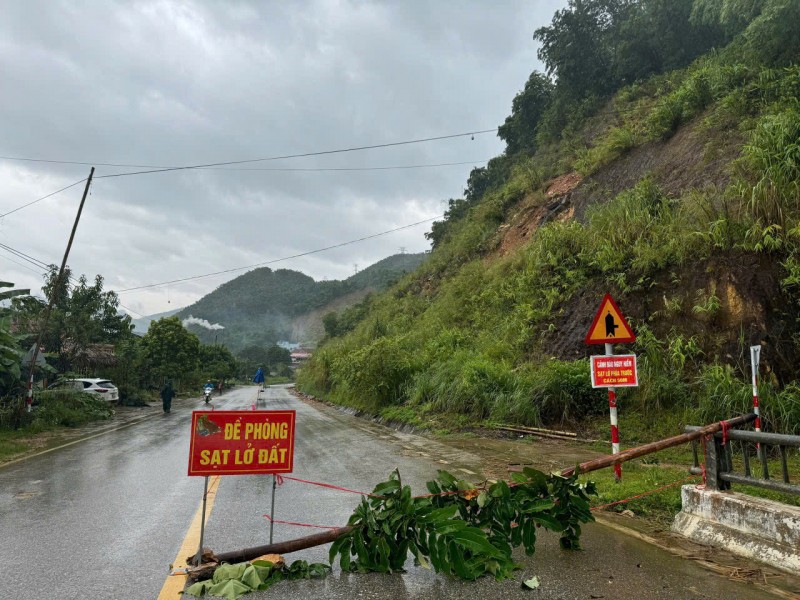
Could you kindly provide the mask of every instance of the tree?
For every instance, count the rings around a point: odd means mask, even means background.
[[[580,99],[593,94],[606,95],[616,89],[613,66],[616,53],[616,45],[620,40],[618,33],[621,24],[634,4],[633,0],[570,0],[567,8],[556,12],[550,26],[542,27],[536,30],[533,37],[542,44],[537,55],[545,63],[548,75],[555,76],[561,92],[574,99]]]
[[[209,379],[215,381],[225,381],[236,376],[238,367],[236,359],[233,355],[225,346],[216,344],[214,345],[204,345],[200,347],[199,359],[200,363],[200,369],[204,379]]]
[[[179,318],[175,317],[169,317],[160,319],[152,323],[142,340],[142,352],[146,367],[153,376],[157,377],[156,385],[160,385],[165,378],[177,378],[192,376],[198,368],[200,356],[200,343],[198,338],[184,328]]]
[[[498,136],[507,143],[506,154],[510,156],[520,152],[534,153],[536,149],[536,135],[539,122],[544,112],[551,102],[554,88],[552,81],[544,74],[534,71],[530,76],[523,90],[517,94],[512,102],[512,113],[498,129]]]
[[[323,325],[325,332],[326,336],[330,338],[338,336],[338,315],[334,310],[325,314],[322,319]],[[425,235],[428,236],[427,232]],[[436,224],[434,222],[434,227]],[[433,234],[433,231],[430,233]]]
[[[129,316],[118,313],[119,301],[115,292],[103,291],[103,277],[97,274],[92,285],[83,274],[74,285],[70,288],[71,270],[67,268],[61,281],[57,282],[58,270],[55,265],[51,265],[42,289],[46,297],[46,301],[30,296],[17,297],[11,302],[20,331],[33,334],[38,333],[47,304],[53,299],[53,308],[42,338],[42,344],[46,351],[57,355],[57,368],[63,372],[73,369],[76,356],[83,354],[92,344],[118,344],[131,336],[133,327]]]
[[[289,350],[278,345],[274,345],[267,349],[267,363],[271,370],[276,370],[281,366],[285,366],[291,364],[291,354]]]
[[[694,0],[691,12],[691,20],[693,24],[714,25],[720,24],[730,37],[743,31],[754,18],[761,13],[768,0]]]
[[[719,24],[695,22],[691,19],[694,0],[649,0],[639,4],[629,12],[628,18],[620,25],[620,41],[615,62],[614,76],[619,85],[626,85],[658,73],[683,67],[712,47],[725,41],[725,35]]]
[[[23,355],[18,346],[19,336],[15,336],[10,332],[11,322],[11,310],[5,307],[0,306],[0,396],[7,395],[20,386],[21,372],[20,363]],[[29,294],[29,290],[12,289],[0,292],[0,302]],[[0,288],[7,288],[14,287],[12,283],[0,281]]]

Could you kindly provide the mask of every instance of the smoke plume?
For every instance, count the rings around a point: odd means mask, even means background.
[[[221,330],[226,328],[218,323],[211,324],[208,320],[196,318],[191,315],[182,321],[182,323],[185,327],[191,324],[199,326],[212,331]]]

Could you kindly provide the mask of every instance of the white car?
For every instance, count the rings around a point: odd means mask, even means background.
[[[72,389],[96,395],[100,398],[111,402],[115,402],[119,400],[119,393],[117,387],[109,380],[97,378],[78,378],[59,382],[48,387],[48,389]]]

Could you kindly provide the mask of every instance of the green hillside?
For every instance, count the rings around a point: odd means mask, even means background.
[[[793,0],[642,0],[637,2],[574,1],[534,34],[547,74],[534,72],[512,103],[512,113],[498,130],[507,151],[470,174],[463,198],[450,200],[446,218],[431,229],[432,254],[413,276],[341,316],[350,322],[320,348],[300,376],[300,387],[318,396],[420,424],[430,415],[445,414],[464,424],[487,421],[581,425],[608,411],[605,391],[591,389],[587,356],[598,352],[582,342],[603,293],[611,292],[634,325],[639,340],[626,348],[639,354],[640,387],[620,392],[621,411],[655,429],[708,422],[745,410],[751,405],[748,346],[760,343],[764,368],[762,394],[768,428],[800,432],[800,111],[800,2]]]
[[[321,310],[356,291],[383,289],[420,265],[426,255],[421,254],[401,254],[385,258],[345,280],[317,281],[307,275],[293,270],[261,268],[256,269],[227,282],[195,303],[181,310],[177,315],[181,320],[191,316],[221,325],[225,329],[211,330],[195,325],[187,326],[206,343],[222,342],[234,352],[251,344],[271,345],[280,340],[306,342],[310,340],[293,340],[293,319]]]
[[[167,311],[134,319],[132,318],[131,322],[134,327],[134,332],[143,336],[147,331],[151,323],[160,319],[163,318],[172,316],[178,313],[182,309],[175,309],[173,310]]]

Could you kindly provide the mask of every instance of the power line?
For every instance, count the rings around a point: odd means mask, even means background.
[[[147,170],[112,174],[100,176],[98,178],[112,178],[182,170],[203,169],[214,167],[289,159],[336,154],[414,144],[470,136],[496,132],[496,128],[487,130],[476,131],[403,141],[330,150],[276,156],[262,158],[231,161],[174,167],[159,168]]]
[[[0,247],[6,251],[29,263],[33,264],[40,268],[49,268],[50,266],[42,261],[24,253],[3,243],[0,243]]]
[[[1,249],[18,257],[39,268],[49,269],[51,265],[34,257],[0,242],[0,249]],[[18,265],[28,269],[41,275],[46,275],[48,271],[35,271],[29,267],[6,257],[2,257]],[[118,305],[122,308],[141,317],[145,317],[142,314],[118,302]],[[68,277],[74,285],[80,282],[73,276]]]
[[[209,273],[134,287],[115,291],[119,294],[166,285],[194,280],[238,271],[250,269],[264,266],[334,249],[371,239],[409,228],[444,217],[442,214],[437,216],[396,228],[345,242],[285,257],[250,265],[227,269]]]
[[[483,160],[428,164],[404,165],[364,167],[314,168],[254,168],[250,167],[236,168],[214,167],[203,168],[198,170],[248,171],[298,172],[332,172],[343,171],[347,172],[354,171],[372,171],[395,170],[404,170],[453,166],[476,164],[482,164],[488,162],[488,158]]]
[[[1,218],[23,209],[34,204],[42,201],[86,181],[86,178],[83,178],[67,186],[55,191],[35,200],[20,206],[0,215],[0,219]]]
[[[445,163],[409,165],[382,166],[370,167],[312,168],[236,168],[210,167],[199,169],[200,170],[255,171],[292,172],[340,172],[365,171],[405,170],[476,164],[488,163],[488,159],[477,161],[468,161]],[[1,218],[44,200],[76,185],[85,182],[85,178],[31,202],[27,203],[0,215]],[[66,161],[41,161],[34,159],[15,159],[10,160],[34,160],[38,162],[55,162],[61,164],[85,164]],[[96,179],[105,176],[97,176]],[[0,157],[2,159],[7,157]]]
[[[42,274],[41,272],[34,269],[27,265],[12,259],[7,256],[0,256],[0,258],[4,258],[3,259],[15,264],[32,272],[38,274]]]
[[[474,131],[395,142],[304,153],[292,154],[260,158],[181,166],[169,166],[128,164],[116,163],[76,161],[22,157],[0,156],[0,159],[27,162],[40,162],[44,163],[92,166],[104,166],[126,168],[139,168],[148,170],[97,176],[107,178],[145,174],[180,170],[199,169],[209,169],[215,167],[306,157],[326,155],[414,144],[449,139],[497,132],[497,128]]]
[[[272,172],[332,172],[343,171],[347,172],[397,170],[405,170],[469,165],[486,163],[489,159],[480,160],[424,164],[376,166],[370,167],[336,167],[302,168],[282,167],[270,168],[248,167],[235,168],[219,167],[197,167],[197,170],[257,172],[255,171]],[[138,168],[166,169],[173,168],[193,168],[191,167],[169,167],[154,165],[129,165],[106,163],[90,163],[36,159],[29,159],[0,156],[0,160],[4,159],[61,164],[79,165],[94,164],[98,166],[108,166]]]

